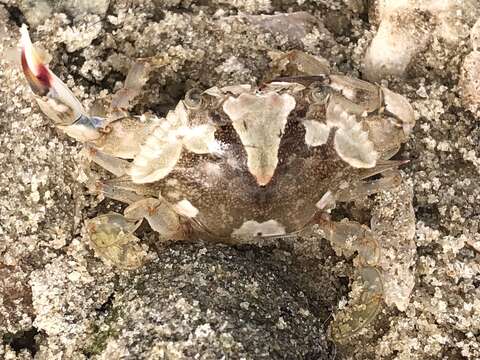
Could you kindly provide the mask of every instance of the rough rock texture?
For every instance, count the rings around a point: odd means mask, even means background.
[[[463,102],[464,107],[474,113],[478,116],[480,104],[480,17],[479,19],[472,28],[470,34],[470,41],[473,49],[469,54],[465,56],[463,63],[461,77],[459,84],[462,92]]]
[[[312,290],[304,287],[297,268],[283,265],[269,254],[261,250],[241,251],[225,246],[204,246],[198,243],[191,245],[177,245],[162,252],[161,259],[151,263],[145,268],[121,278],[116,294],[106,316],[96,325],[99,330],[94,336],[86,351],[100,359],[155,359],[159,358],[176,359],[197,359],[241,358],[330,359],[333,355],[326,339],[321,305],[310,301],[307,293]]]
[[[3,0],[0,4],[0,207],[0,359],[81,359],[113,348],[92,348],[92,340],[101,333],[113,344],[129,344],[125,338],[108,332],[107,319],[114,317],[113,307],[122,308],[120,294],[132,293],[131,311],[141,303],[124,273],[117,284],[119,273],[95,258],[83,234],[83,220],[97,213],[119,208],[117,204],[92,197],[76,182],[79,145],[59,134],[39,112],[17,65],[10,61],[18,40],[16,29],[23,21],[30,25],[33,40],[51,56],[51,67],[86,105],[119,89],[133,58],[157,55],[167,64],[155,70],[135,108],[136,113],[148,110],[163,114],[193,85],[201,88],[261,80],[270,62],[269,52],[299,49],[329,59],[333,69],[358,77],[364,76],[366,53],[379,28],[377,5],[358,0],[303,0],[271,1],[267,0],[205,1],[174,0],[140,1],[34,1],[42,9],[33,11],[32,1]],[[372,65],[382,83],[409,98],[416,110],[417,124],[409,141],[397,157],[412,159],[404,168],[406,181],[413,186],[417,230],[416,285],[404,312],[386,307],[373,325],[338,349],[336,357],[342,359],[480,359],[480,123],[463,98],[460,79],[466,55],[474,50],[468,36],[478,14],[467,9],[480,9],[479,1],[448,1],[461,10],[450,13],[461,30],[455,41],[447,41],[435,23],[425,22],[425,12],[411,12],[404,23],[410,30],[420,24],[432,29],[420,52],[411,55],[399,78]],[[309,239],[296,242],[292,255],[274,256],[279,268],[293,262],[313,290],[317,273],[336,279],[330,287],[305,294],[315,304],[324,304],[324,315],[345,303],[346,285],[353,270],[351,259],[336,258],[329,246],[317,240]],[[295,19],[297,26],[290,33],[263,19],[248,16],[303,11],[312,15],[317,22],[306,16]],[[192,343],[204,335],[221,347],[220,330],[210,326],[190,335]],[[374,200],[389,214],[387,195]],[[148,231],[141,235],[146,244],[152,245],[155,237]],[[285,316],[288,334],[298,319]],[[428,13],[435,13],[429,1],[422,4]],[[145,315],[143,307],[125,316]],[[194,314],[197,309],[192,302],[185,302],[190,305],[187,314]],[[282,271],[269,266],[274,276],[281,278]],[[322,343],[313,343],[307,335],[313,350]],[[161,281],[159,275],[147,281]]]
[[[371,7],[371,15],[378,23],[378,30],[365,55],[365,75],[367,79],[377,81],[388,75],[392,75],[400,77],[406,74],[407,68],[415,57],[427,48],[428,43],[437,41],[448,46],[453,46],[468,37],[469,30],[479,15],[478,2],[473,0],[419,1],[376,0]]]

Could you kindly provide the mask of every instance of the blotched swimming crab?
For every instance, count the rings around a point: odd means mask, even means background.
[[[103,117],[90,116],[62,81],[42,63],[32,44],[27,29],[22,27],[22,67],[40,109],[65,133],[86,144],[89,158],[112,174],[112,179],[91,181],[88,185],[108,197],[129,204],[123,214],[113,213],[102,215],[88,221],[87,230],[95,251],[119,267],[130,269],[141,265],[138,241],[134,233],[144,217],[163,241],[201,238],[205,240],[234,244],[266,241],[293,234],[306,235],[313,227],[341,253],[359,253],[356,262],[358,272],[357,293],[346,307],[337,313],[331,329],[334,338],[340,340],[353,334],[374,318],[382,302],[386,281],[379,263],[389,258],[381,253],[377,233],[368,227],[352,220],[332,221],[330,212],[338,202],[349,202],[400,186],[401,178],[398,166],[406,162],[390,160],[407,138],[414,124],[413,110],[404,97],[381,86],[331,72],[324,60],[295,50],[277,57],[272,73],[280,77],[259,86],[236,85],[199,91],[192,89],[164,119],[149,115],[140,120],[125,111],[131,98],[137,94],[146,80],[149,64],[148,59],[135,63],[126,79],[125,87],[113,97],[110,115]],[[414,220],[410,200],[400,201],[409,224]],[[374,227],[396,231],[389,222]],[[382,223],[378,217],[371,222]]]

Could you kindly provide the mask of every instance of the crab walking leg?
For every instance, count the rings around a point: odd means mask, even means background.
[[[179,240],[184,238],[183,230],[180,221],[180,217],[166,201],[162,199],[152,198],[145,198],[129,205],[124,212],[126,218],[130,220],[135,220],[145,218],[148,222],[151,228],[158,233],[161,241]]]
[[[357,269],[355,282],[352,286],[352,290],[348,305],[336,313],[334,319],[330,325],[330,335],[334,341],[340,342],[350,337],[355,334],[375,319],[383,303],[383,293],[384,293],[382,276],[380,270],[374,267],[366,267]]]
[[[101,194],[109,198],[125,203],[130,205],[124,211],[126,221],[140,221],[144,218],[148,221],[152,229],[159,233],[161,241],[184,239],[184,235],[179,216],[168,202],[161,198],[151,196],[158,196],[158,192],[149,189],[142,188],[132,182],[128,179],[115,179],[102,181],[96,179],[92,176],[86,185],[92,192]]]
[[[358,183],[351,186],[346,189],[337,191],[335,193],[335,199],[340,202],[346,202],[351,201],[355,199],[362,198],[378,193],[382,191],[398,187],[401,183],[402,179],[401,175],[399,171],[391,171],[382,175],[385,177],[375,180],[359,181]]]
[[[330,331],[333,339],[339,341],[352,336],[372,321],[380,309],[382,304],[384,295],[383,278],[381,271],[376,267],[380,257],[380,249],[378,243],[374,238],[372,232],[365,226],[352,221],[346,221],[336,222],[329,220],[327,216],[320,216],[317,222],[325,238],[330,241],[335,250],[339,253],[344,253],[348,255],[358,251],[358,261],[359,267],[356,272],[356,278],[352,288],[349,304],[335,315],[335,320],[331,323]]]
[[[98,180],[88,186],[87,186],[91,192],[95,193],[99,193],[103,195],[108,198],[125,203],[130,204],[134,203],[141,200],[145,198],[144,196],[133,191],[127,188],[122,187],[117,185],[112,181],[104,181]]]
[[[136,61],[131,67],[129,71],[125,80],[124,85],[121,89],[116,92],[112,98],[111,104],[112,110],[128,110],[131,106],[131,102],[135,97],[139,95],[142,87],[144,86],[148,79],[148,75],[150,66],[147,62],[143,61]]]
[[[95,148],[87,145],[82,151],[83,155],[88,161],[88,162],[92,161],[98,165],[111,173],[117,177],[125,176],[130,165],[128,161],[106,154],[106,153]]]
[[[150,72],[154,69],[168,64],[168,59],[157,56],[155,57],[137,59],[130,68],[122,88],[115,93],[112,99],[111,106],[113,111],[120,110],[128,110],[131,106],[132,100],[140,94],[142,88],[148,80]]]
[[[122,180],[117,178],[109,180],[101,180],[97,174],[91,169],[90,165],[92,161],[109,171],[118,176],[123,173],[123,168],[128,162],[120,159],[114,158],[100,152],[94,148],[87,147],[82,149],[81,154],[82,161],[81,168],[86,179],[81,181],[84,186],[93,194],[100,194],[108,198],[129,204],[135,202],[144,198],[144,195],[135,191],[129,185],[131,181],[124,180],[125,184],[122,184]],[[112,163],[108,161],[112,159]]]
[[[334,222],[329,219],[327,214],[322,214],[315,221],[324,236],[332,245],[332,246],[339,255],[343,254],[347,256],[351,255],[357,251],[359,255],[359,261],[361,265],[374,266],[378,263],[380,256],[380,250],[378,242],[374,238],[373,234],[368,227],[359,223],[345,219],[339,222]]]

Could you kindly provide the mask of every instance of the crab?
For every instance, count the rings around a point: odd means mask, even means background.
[[[351,219],[333,220],[330,212],[339,203],[353,202],[397,187],[403,181],[398,167],[407,161],[391,159],[407,139],[414,125],[413,109],[404,97],[382,86],[332,72],[324,59],[296,51],[276,55],[270,80],[258,85],[245,84],[188,91],[182,101],[163,118],[146,114],[140,119],[127,113],[129,101],[138,94],[147,77],[152,61],[143,59],[134,64],[122,89],[114,96],[109,114],[104,117],[91,116],[61,80],[43,63],[32,44],[26,27],[21,28],[21,58],[23,70],[41,111],[63,132],[85,144],[89,159],[111,173],[111,178],[87,181],[89,187],[107,197],[128,204],[123,213],[108,213],[87,221],[86,228],[91,243],[98,254],[121,268],[132,269],[143,265],[142,251],[135,231],[144,218],[162,242],[199,239],[230,244],[264,243],[288,236],[307,236],[314,233],[328,240],[341,253],[357,253],[357,294],[346,307],[337,313],[331,325],[331,336],[339,341],[355,334],[374,319],[383,302],[385,279],[379,263],[382,256],[377,234],[368,226]],[[405,214],[412,214],[409,199],[400,202]],[[393,226],[386,222],[384,229]]]

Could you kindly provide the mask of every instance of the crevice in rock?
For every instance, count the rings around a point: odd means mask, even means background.
[[[112,292],[107,299],[100,307],[96,309],[97,313],[105,314],[109,314],[108,313],[112,307],[115,294],[115,292]]]
[[[3,344],[8,344],[17,354],[22,350],[27,349],[34,357],[38,349],[35,339],[35,336],[40,332],[34,327],[24,331],[20,331],[15,333],[8,333],[3,336],[2,341]]]
[[[23,13],[18,7],[9,5],[2,2],[0,2],[0,6],[2,4],[9,14],[9,19],[10,21],[15,23],[19,28],[22,24],[26,24],[28,25],[26,18]]]

